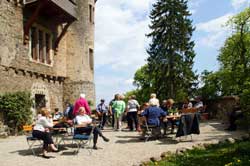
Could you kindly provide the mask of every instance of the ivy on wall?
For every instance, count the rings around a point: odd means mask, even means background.
[[[14,93],[8,93],[1,95],[0,96],[0,111],[4,111],[5,119],[5,121],[12,131],[13,134],[13,132],[16,134],[21,130],[23,125],[31,123],[32,117],[32,112],[31,110],[32,102],[31,96],[29,92],[16,92]]]

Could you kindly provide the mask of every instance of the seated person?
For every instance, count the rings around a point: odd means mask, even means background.
[[[153,92],[150,96],[149,104],[153,104],[151,103],[157,104],[155,105],[159,107],[159,101],[156,97],[156,94],[154,93]]]
[[[84,107],[80,107],[79,110],[78,114],[75,118],[75,121],[77,125],[75,132],[75,134],[83,134],[81,133],[91,134],[89,133],[93,130],[91,129],[94,128],[93,131],[93,135],[94,135],[93,140],[94,146],[93,144],[93,149],[97,150],[97,146],[96,146],[98,138],[98,135],[102,137],[105,142],[107,142],[110,140],[104,136],[99,128],[90,124],[92,124],[92,119],[87,115]]]
[[[142,105],[137,113],[138,117],[138,132],[141,132],[141,126],[144,125],[145,125],[145,117],[140,116],[142,112],[144,112],[145,109],[149,107],[149,103],[145,102],[147,103],[143,103],[143,105]]]
[[[174,105],[174,100],[172,99],[168,99],[166,104],[167,108],[167,111],[168,115],[174,115],[172,114],[177,113],[177,109],[175,107],[174,109],[173,103]],[[177,119],[169,119],[169,121],[171,124],[171,134],[174,133],[174,126],[175,126],[177,121],[175,120]],[[164,128],[164,134],[166,134],[166,128]],[[167,127],[166,125],[165,127]]]
[[[51,148],[53,152],[58,152],[58,150],[55,146],[50,133],[48,129],[53,127],[53,122],[51,116],[49,112],[46,108],[42,108],[41,111],[41,116],[36,122],[35,126],[34,126],[32,134],[35,138],[43,140],[44,144],[43,145],[43,153],[42,157],[45,158],[50,158],[45,154],[47,150],[48,152],[48,147],[50,147]]]
[[[193,107],[192,101],[191,103],[188,98],[184,100],[182,107],[182,109],[189,109]]]
[[[60,111],[59,113],[59,109],[57,108],[55,108],[55,111],[53,116],[53,120],[60,120],[63,116],[63,115]]]
[[[203,111],[203,101],[202,103],[201,98],[199,95],[197,98],[196,96],[195,102],[196,100],[196,104],[194,106],[195,110],[196,108],[198,113],[199,112]]]
[[[163,100],[161,105],[160,107],[165,113],[166,111],[167,116],[168,114],[168,109],[167,104],[167,100]],[[161,125],[164,130],[164,135],[166,135],[167,126],[168,122],[163,120],[162,118],[161,122],[162,124]]]
[[[158,103],[155,99],[154,101],[151,101],[150,106],[144,110],[141,114],[141,116],[145,116],[147,121],[146,121],[148,125],[158,127],[160,127],[160,117],[166,116],[166,112],[164,112],[159,106],[158,108]],[[143,138],[144,137],[146,133],[145,127],[142,134]]]

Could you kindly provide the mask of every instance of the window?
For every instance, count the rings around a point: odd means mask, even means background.
[[[92,5],[89,5],[89,20],[91,24],[93,21],[93,9]]]
[[[95,9],[93,6],[92,18],[92,22],[94,23],[94,19]]]
[[[35,25],[31,28],[30,33],[30,56],[33,61],[44,64],[51,65],[52,49],[52,33],[47,30],[43,28],[38,26],[39,25]]]
[[[93,49],[89,49],[89,65],[91,70],[95,69],[94,68],[94,60],[93,53]]]

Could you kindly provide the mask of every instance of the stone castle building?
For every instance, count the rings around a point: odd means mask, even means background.
[[[0,94],[8,92],[25,91],[30,91],[34,101],[34,112],[41,107],[45,106],[51,109],[58,108],[62,111],[64,107],[64,102],[69,102],[73,103],[78,98],[80,93],[85,93],[87,100],[95,102],[94,67],[94,16],[96,0],[0,0]]]

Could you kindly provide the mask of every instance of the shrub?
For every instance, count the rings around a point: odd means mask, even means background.
[[[0,110],[3,111],[6,116],[5,119],[7,124],[12,130],[16,134],[20,131],[22,126],[25,124],[31,123],[31,121],[32,111],[31,113],[32,100],[29,92],[17,92],[13,93],[7,93],[3,95],[0,95]]]

